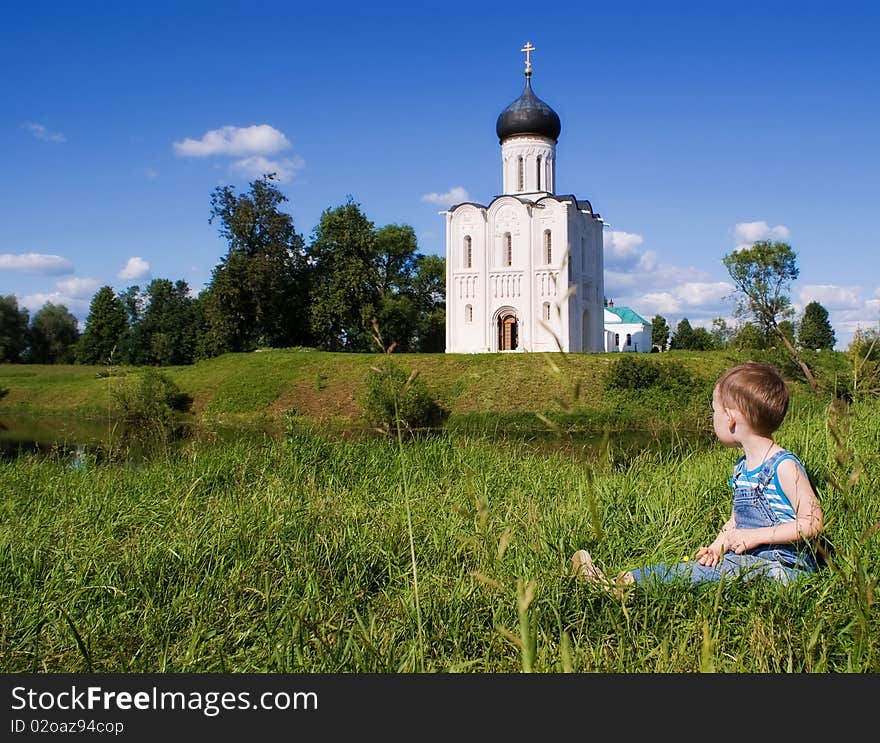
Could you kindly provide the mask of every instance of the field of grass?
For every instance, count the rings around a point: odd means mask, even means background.
[[[830,568],[791,586],[756,584],[641,590],[628,603],[568,577],[569,556],[584,547],[611,572],[653,561],[678,561],[712,539],[731,508],[726,481],[737,452],[682,437],[674,444],[624,457],[613,447],[593,455],[539,450],[526,437],[511,441],[448,431],[405,442],[389,438],[340,440],[295,417],[284,439],[186,447],[134,467],[108,460],[80,462],[24,457],[0,463],[0,672],[684,672],[880,672],[880,619],[876,601],[880,559],[880,409],[876,400],[841,408],[795,402],[778,440],[803,457],[819,490],[835,552]],[[234,357],[175,371],[180,385],[193,391],[203,410],[262,407],[304,385],[316,389],[361,370],[357,357],[327,358],[279,354],[260,357],[260,373],[236,374]],[[466,357],[452,358],[456,373],[425,369],[453,403],[499,382],[503,365],[547,362],[537,357],[508,355],[485,368]],[[275,366],[299,370],[279,386]],[[249,387],[253,396],[245,404],[237,391]]]

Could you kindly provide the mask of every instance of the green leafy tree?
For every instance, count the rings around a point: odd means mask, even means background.
[[[84,364],[104,364],[116,359],[116,352],[125,342],[128,330],[125,308],[110,286],[103,286],[96,293],[91,302],[84,329],[77,348],[77,360]]]
[[[274,173],[252,181],[248,192],[237,195],[232,186],[217,187],[212,194],[210,223],[218,222],[221,236],[227,241],[228,251],[214,270],[211,281],[204,291],[203,314],[205,327],[200,344],[200,356],[210,356],[230,351],[248,351],[260,346],[282,347],[308,344],[308,296],[307,269],[303,238],[295,229],[292,217],[279,208],[288,199],[276,188]]]
[[[311,267],[310,281],[312,302],[310,310],[311,333],[319,347],[331,351],[375,351],[371,322],[376,316],[380,297],[380,282],[376,268],[378,260],[373,223],[365,215],[350,196],[346,203],[336,208],[324,210],[314,232],[308,254]]]
[[[76,358],[76,346],[80,336],[77,318],[63,305],[56,305],[47,302],[32,318],[30,329],[31,340],[29,358],[32,363],[45,364],[72,364]]]
[[[688,319],[684,317],[677,325],[670,341],[670,349],[675,350],[691,350],[693,343],[694,331]]]
[[[392,224],[376,230],[374,237],[376,282],[378,295],[375,317],[387,342],[395,344],[396,351],[404,352],[414,351],[419,313],[419,308],[415,295],[414,284],[419,258],[416,236],[412,226]]]
[[[661,351],[665,350],[669,342],[670,329],[666,319],[662,316],[658,314],[652,318],[652,345],[657,347]]]
[[[755,324],[746,322],[739,326],[732,335],[729,344],[732,347],[739,350],[763,350],[767,348],[767,340],[765,335]]]
[[[419,310],[416,331],[416,350],[423,353],[441,353],[445,351],[446,285],[446,263],[443,257],[435,255],[419,255],[417,262],[416,275],[413,282],[415,300]]]
[[[779,334],[789,341],[791,344],[795,344],[796,328],[793,322],[789,320],[783,320],[779,322],[778,327]]]
[[[117,349],[117,356],[121,363],[137,366],[148,365],[150,360],[149,340],[146,335],[143,321],[148,301],[146,293],[139,285],[133,285],[126,288],[119,296],[119,300],[124,310],[126,321],[126,332]]]
[[[690,350],[707,351],[716,349],[715,340],[709,331],[702,327],[694,328],[690,340]]]
[[[828,311],[818,302],[812,300],[804,309],[803,315],[799,324],[797,341],[801,348],[815,350],[832,349],[836,341],[835,333],[829,321]]]
[[[29,340],[28,336],[29,314],[26,308],[19,309],[17,298],[13,295],[0,297],[0,363],[15,363],[20,361],[27,348]]]
[[[717,317],[712,320],[712,328],[709,332],[713,339],[714,347],[718,349],[723,349],[727,348],[735,332],[728,324],[725,319],[721,317]]]
[[[800,356],[794,345],[779,328],[779,322],[792,316],[793,312],[789,295],[789,286],[800,275],[796,262],[796,255],[791,246],[783,242],[757,241],[749,248],[734,251],[722,257],[723,263],[734,283],[737,300],[737,315],[750,319],[768,336],[774,335],[780,339],[793,359],[797,362],[814,392],[818,389],[817,383],[810,369]]]
[[[159,278],[152,281],[146,291],[146,307],[143,314],[142,325],[142,334],[146,341],[148,363],[162,366],[187,364],[192,363],[194,357],[196,334],[195,315],[188,285],[185,281],[179,280],[172,284],[171,280]]]

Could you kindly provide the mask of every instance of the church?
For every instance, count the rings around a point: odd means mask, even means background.
[[[559,115],[532,91],[531,43],[526,43],[525,84],[521,95],[499,114],[495,130],[500,144],[502,192],[487,205],[469,202],[454,205],[444,212],[446,227],[446,353],[469,353],[521,351],[605,352],[603,220],[588,200],[556,192],[556,146],[562,129]]]

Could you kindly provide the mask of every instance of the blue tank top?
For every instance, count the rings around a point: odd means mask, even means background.
[[[778,477],[778,467],[781,462],[787,459],[793,460],[807,478],[805,467],[796,455],[786,450],[781,450],[753,470],[746,470],[745,465],[745,455],[741,456],[736,462],[733,473],[730,479],[730,486],[734,489],[759,490],[763,494],[778,520],[783,522],[794,520],[796,515],[793,505],[782,489]]]

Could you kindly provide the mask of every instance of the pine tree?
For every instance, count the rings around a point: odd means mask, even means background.
[[[125,311],[122,302],[114,293],[110,286],[102,286],[92,299],[84,330],[77,349],[77,360],[84,364],[104,364],[117,360],[116,351],[125,345],[128,327]]]
[[[818,302],[812,301],[806,305],[798,330],[798,343],[801,348],[815,350],[832,349],[836,341],[835,333],[829,321],[828,311]]]

